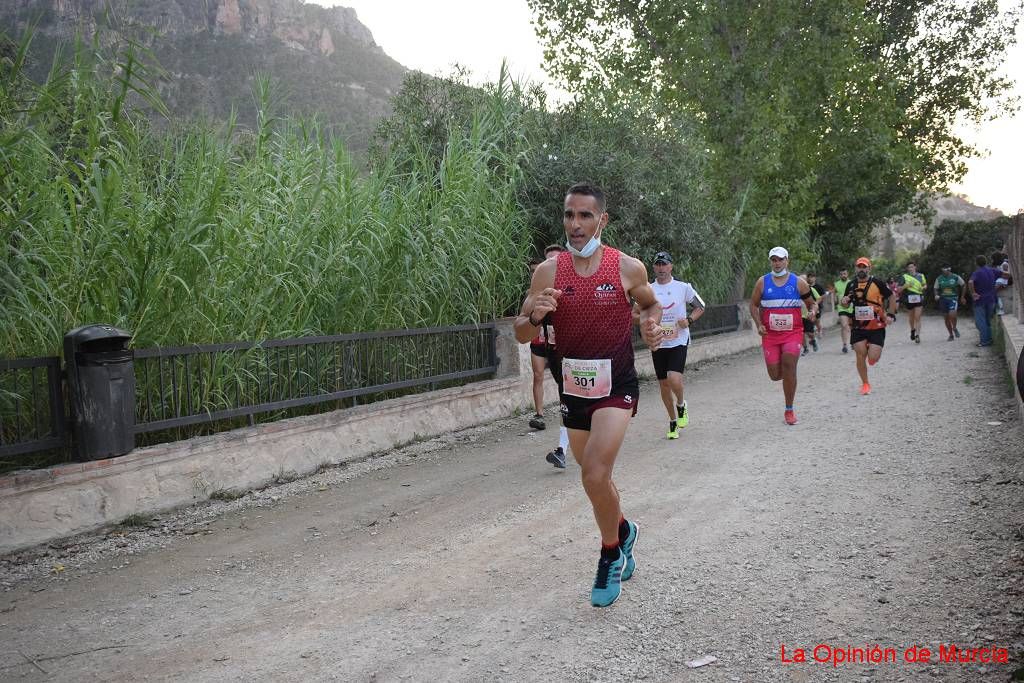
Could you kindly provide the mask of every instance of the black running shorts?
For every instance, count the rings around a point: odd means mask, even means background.
[[[682,374],[685,368],[688,345],[681,345],[676,347],[666,348],[660,348],[652,352],[652,358],[656,376],[660,380],[665,380],[669,371],[676,372]]]
[[[563,378],[562,377],[562,367],[561,358],[557,353],[553,346],[547,355],[548,363],[548,367],[553,378],[558,386],[559,394],[561,394]]]
[[[867,341],[868,344],[883,347],[885,339],[885,329],[878,329],[872,330],[855,328],[851,330],[851,344],[854,345],[861,341]]]

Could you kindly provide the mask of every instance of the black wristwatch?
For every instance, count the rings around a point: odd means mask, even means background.
[[[542,325],[543,323],[543,317],[540,322],[534,322],[533,318],[532,317],[532,311],[531,313],[528,317],[528,322],[533,326],[538,327]]]
[[[693,324],[693,320],[692,317],[688,316],[686,318],[688,325],[692,325]]]

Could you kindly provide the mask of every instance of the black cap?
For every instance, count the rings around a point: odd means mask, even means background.
[[[672,258],[669,253],[664,251],[661,251],[655,254],[654,260],[654,264],[664,263],[668,264],[672,264],[673,262]]]

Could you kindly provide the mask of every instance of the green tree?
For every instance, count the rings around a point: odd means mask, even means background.
[[[531,229],[533,251],[538,254],[547,243],[565,240],[560,220],[564,190],[575,181],[590,181],[608,191],[611,223],[604,236],[612,245],[649,260],[658,250],[667,249],[683,258],[675,272],[698,282],[704,295],[719,302],[728,299],[727,283],[731,280],[732,260],[716,220],[709,211],[708,191],[702,179],[708,156],[685,121],[652,116],[647,109],[620,104],[613,108],[594,98],[584,98],[550,110],[541,90],[511,81],[503,71],[497,82],[477,88],[468,85],[464,72],[458,71],[446,78],[436,78],[411,73],[395,100],[394,115],[380,122],[371,150],[373,163],[397,157],[390,150],[417,149],[440,165],[451,131],[469,131],[475,118],[488,111],[490,119],[501,120],[504,132],[493,141],[516,160],[520,173],[519,202]]]
[[[835,267],[867,244],[873,225],[909,210],[926,219],[929,193],[944,193],[949,185],[960,180],[966,171],[964,159],[978,151],[956,134],[955,123],[959,120],[978,122],[1016,106],[1004,96],[1010,83],[998,71],[1013,36],[1024,3],[1016,1],[1003,13],[995,0],[912,0],[908,1],[868,0],[863,5],[861,40],[857,68],[861,76],[849,82],[867,87],[841,92],[842,104],[829,110],[842,120],[830,125],[818,183],[822,201],[813,235],[822,246],[826,262]]]
[[[1019,15],[1019,6],[1001,15],[995,0],[940,0],[900,2],[885,0],[780,0],[770,3],[723,0],[711,3],[695,0],[530,0],[550,71],[572,92],[614,100],[648,97],[662,110],[689,117],[709,151],[708,183],[738,261],[739,285],[751,255],[773,241],[785,241],[798,256],[822,252],[829,267],[845,259],[868,241],[872,224],[911,207],[918,189],[939,190],[963,174],[962,156],[971,149],[951,132],[956,117],[980,118],[1008,85],[996,72]]]
[[[793,0],[754,4],[737,0],[718,2],[593,0],[581,3],[568,0],[530,0],[551,71],[573,92],[650,93],[660,110],[688,118],[708,151],[707,183],[737,263],[737,289],[745,289],[745,265],[772,242],[785,241],[794,253],[811,256],[806,236],[818,204],[815,189],[820,140],[826,130],[822,109],[856,55],[848,42],[834,37],[850,30],[844,3],[834,0],[810,3]]]
[[[927,247],[920,253],[916,261],[919,270],[927,275],[931,283],[939,273],[943,265],[950,265],[953,271],[966,279],[976,269],[975,256],[982,255],[988,258],[994,251],[1002,251],[1014,222],[1014,217],[1002,217],[988,221],[943,221],[936,229],[934,237]]]
[[[729,300],[733,261],[727,243],[722,237],[719,223],[710,211],[708,192],[701,184],[708,155],[687,140],[691,135],[672,125],[653,126],[651,118],[633,109],[599,109],[592,100],[582,100],[564,106],[549,115],[547,125],[540,129],[525,163],[523,201],[539,243],[565,240],[560,218],[565,188],[573,181],[590,181],[602,187],[607,193],[610,221],[603,238],[610,244],[650,263],[656,251],[669,250],[676,258],[675,276],[695,282],[707,299],[718,302]]]

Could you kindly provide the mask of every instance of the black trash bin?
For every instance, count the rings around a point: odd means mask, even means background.
[[[133,351],[127,347],[132,336],[129,332],[107,325],[95,324],[76,328],[64,336],[64,353],[69,401],[72,416],[74,453],[77,460],[86,461],[126,454],[134,449],[135,385]]]

